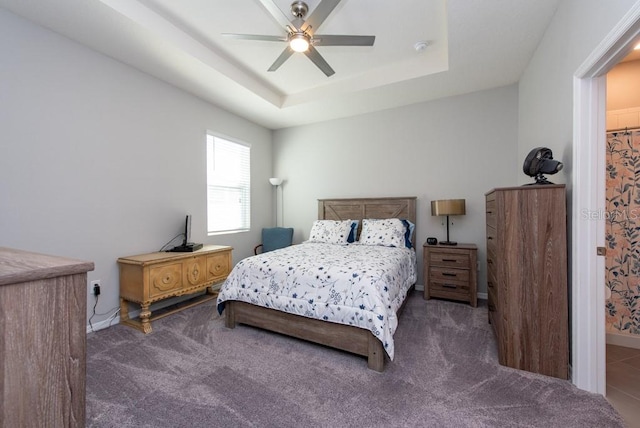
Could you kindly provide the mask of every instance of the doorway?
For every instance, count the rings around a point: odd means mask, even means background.
[[[606,136],[606,74],[630,52],[640,39],[640,7],[634,7],[592,53],[574,75],[574,136],[572,190],[572,211],[574,215],[571,232],[572,264],[572,300],[572,381],[579,388],[604,395],[606,391],[606,357],[604,257],[597,256],[597,247],[606,247],[604,215],[591,217],[587,220],[579,218],[581,213],[605,213],[605,158]]]

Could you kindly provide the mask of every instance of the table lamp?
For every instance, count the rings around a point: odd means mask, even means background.
[[[442,245],[457,245],[457,242],[450,241],[449,236],[449,215],[465,215],[465,199],[450,199],[448,200],[439,200],[431,201],[431,216],[446,216],[447,234],[447,240],[439,243]]]

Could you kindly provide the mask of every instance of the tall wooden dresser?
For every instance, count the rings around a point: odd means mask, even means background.
[[[492,325],[497,339],[500,364],[514,368],[567,379],[569,358],[568,328],[567,249],[566,203],[565,185],[532,185],[519,187],[498,188],[486,193],[487,272],[489,304],[489,321]]]
[[[85,420],[87,272],[94,269],[94,263],[0,247],[0,427],[85,427]]]

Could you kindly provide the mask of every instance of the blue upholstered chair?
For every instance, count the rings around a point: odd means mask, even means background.
[[[273,227],[275,228],[262,228],[262,244],[257,245],[254,249],[254,254],[258,254],[259,249],[262,253],[286,247],[292,245],[293,232],[293,228]]]

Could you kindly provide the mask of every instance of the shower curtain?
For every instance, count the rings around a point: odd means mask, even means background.
[[[606,317],[607,329],[629,334],[640,335],[640,129],[607,132],[606,157],[606,211],[604,215],[606,223],[606,243],[607,247],[606,264],[606,285],[612,293],[606,304]]]

